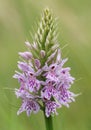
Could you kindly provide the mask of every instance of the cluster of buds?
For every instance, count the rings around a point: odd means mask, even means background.
[[[64,105],[69,108],[69,103],[76,100],[74,99],[76,95],[77,94],[75,94],[69,90],[71,86],[74,82],[74,78],[70,74],[70,67],[63,67],[67,59],[62,60],[60,48],[56,38],[55,21],[55,20],[52,16],[51,12],[47,9],[45,9],[43,13],[42,19],[39,25],[38,31],[35,35],[35,39],[33,43],[25,42],[26,45],[28,49],[28,51],[24,52],[20,52],[19,54],[22,60],[18,62],[18,67],[20,71],[16,71],[16,74],[12,77],[17,78],[20,84],[20,88],[19,89],[15,89],[15,93],[17,97],[17,98],[21,98],[22,102],[21,106],[18,111],[17,113],[18,115],[23,112],[25,111],[28,117],[29,115],[30,117],[31,112],[37,113],[39,110],[43,110],[45,113],[46,117],[48,117],[53,114],[57,114],[56,110]]]

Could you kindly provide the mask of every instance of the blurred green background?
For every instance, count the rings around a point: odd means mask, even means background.
[[[27,38],[29,38],[29,31],[32,31],[35,26],[35,23],[40,20],[42,10],[46,7],[49,7],[58,18],[59,24],[58,22],[58,27],[60,31],[59,36],[59,42],[62,48],[62,57],[68,57],[69,59],[67,66],[71,66],[72,70],[71,73],[76,79],[75,84],[70,89],[76,93],[82,93],[78,98],[77,96],[76,102],[71,104],[69,109],[62,107],[59,111],[58,109],[59,115],[54,117],[54,130],[91,130],[91,100],[90,102],[91,96],[91,1],[89,0],[32,0],[0,0],[0,130],[45,130],[45,126],[44,122],[43,113],[41,112],[35,115],[33,114],[28,118],[25,113],[24,113],[19,116],[16,115],[19,105],[18,101],[14,94],[13,89],[19,85],[15,79],[12,79],[12,76],[17,68],[17,61],[19,60],[18,56],[18,52],[26,50],[24,43]],[[32,39],[30,36],[30,40],[32,43]],[[64,48],[65,44],[68,46]]]

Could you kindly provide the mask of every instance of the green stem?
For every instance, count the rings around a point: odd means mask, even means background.
[[[44,115],[45,120],[46,130],[53,130],[53,126],[52,117],[50,116],[51,117],[46,117],[45,112]]]

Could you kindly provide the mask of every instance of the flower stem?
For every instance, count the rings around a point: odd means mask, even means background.
[[[53,127],[52,116],[48,117],[47,118],[44,112],[45,124],[46,126],[46,130],[53,130]]]

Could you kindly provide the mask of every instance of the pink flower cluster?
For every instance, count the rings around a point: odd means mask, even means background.
[[[18,67],[20,71],[21,72],[16,71],[16,74],[12,77],[17,78],[20,84],[20,88],[19,89],[15,89],[15,93],[17,97],[17,98],[21,98],[22,102],[22,104],[20,108],[17,113],[18,114],[19,114],[25,111],[28,117],[31,113],[32,112],[36,113],[41,109],[45,111],[46,118],[47,117],[48,117],[52,114],[57,114],[57,113],[56,109],[62,107],[62,105],[69,107],[69,103],[76,100],[74,98],[76,95],[74,93],[69,90],[74,81],[74,79],[70,74],[70,68],[68,67],[63,67],[67,59],[62,60],[61,57],[60,49],[56,49],[54,53],[48,57],[44,64],[42,64],[42,62],[46,55],[46,52],[43,50],[40,51],[41,58],[40,59],[36,59],[34,58],[32,53],[30,52],[20,52],[19,54],[22,58],[23,60],[18,62]],[[29,46],[29,43],[28,44]]]

